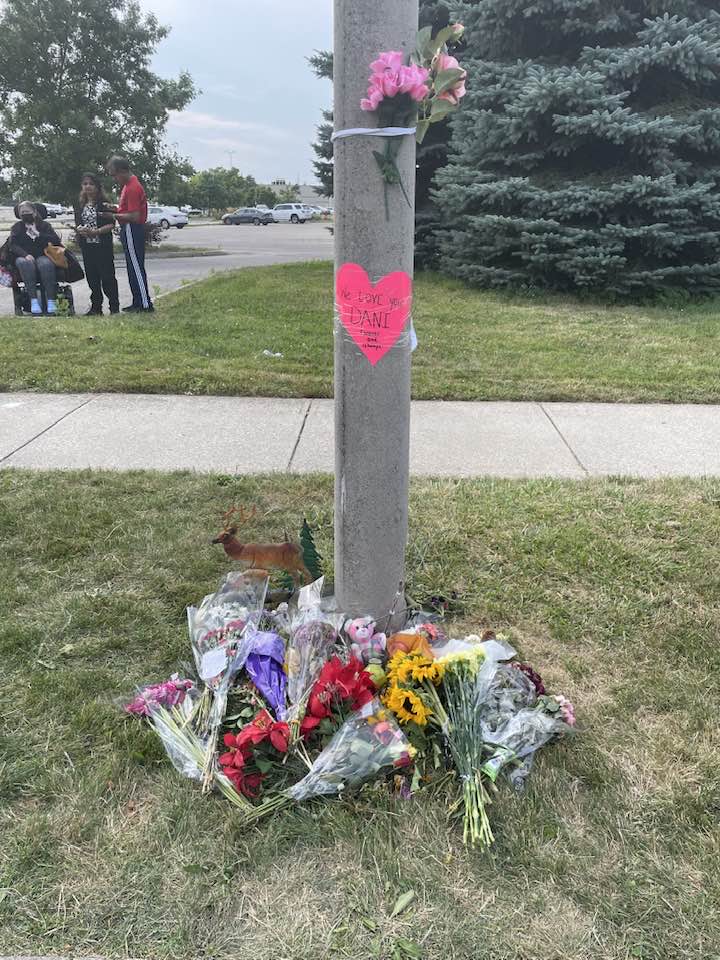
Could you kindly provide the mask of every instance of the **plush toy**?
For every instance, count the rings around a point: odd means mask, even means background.
[[[387,640],[387,652],[390,658],[399,652],[408,653],[418,652],[429,658],[435,658],[430,645],[438,640],[438,630],[432,623],[424,623],[405,631],[394,634]]]
[[[376,623],[369,616],[346,621],[344,628],[346,634],[351,642],[351,650],[353,654],[367,664],[374,659],[379,659],[383,657],[386,645],[386,634],[375,631]]]

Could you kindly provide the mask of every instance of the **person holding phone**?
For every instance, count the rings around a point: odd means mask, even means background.
[[[133,298],[133,305],[123,308],[124,312],[152,312],[154,308],[149,293],[145,265],[145,226],[148,214],[148,207],[145,192],[138,178],[132,173],[129,162],[123,157],[113,156],[108,163],[108,172],[121,188],[119,204],[113,210],[120,225],[121,238],[125,254],[128,276]]]
[[[111,314],[119,313],[119,293],[114,264],[113,243],[114,215],[109,211],[101,182],[97,176],[91,173],[85,173],[82,179],[79,201],[75,209],[76,234],[82,253],[87,281],[91,291],[91,305],[86,315],[101,315],[103,311],[103,292],[107,297]]]

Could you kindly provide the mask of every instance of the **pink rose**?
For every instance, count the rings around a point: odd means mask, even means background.
[[[446,70],[462,70],[462,75],[451,88],[438,95],[438,99],[446,100],[455,105],[457,105],[466,92],[465,81],[467,75],[466,71],[461,68],[457,59],[451,55],[445,54],[439,54],[435,57],[434,64],[436,75]]]

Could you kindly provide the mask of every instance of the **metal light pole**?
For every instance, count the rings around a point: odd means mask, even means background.
[[[344,329],[336,323],[335,354],[335,586],[340,608],[352,615],[371,614],[382,623],[392,607],[399,584],[403,581],[408,522],[409,423],[410,407],[410,348],[407,334],[373,367]],[[334,160],[335,207],[335,268],[354,262],[364,268],[373,282],[397,270],[412,275],[414,248],[415,140],[403,135],[395,161],[410,204],[397,184],[389,186],[387,216],[383,180],[372,150],[384,148],[382,139],[365,136],[350,136],[335,141]],[[382,51],[403,51],[406,58],[414,48],[418,22],[418,0],[334,0],[334,107],[335,131],[377,126],[377,115],[360,110],[360,101],[366,94],[370,64]]]

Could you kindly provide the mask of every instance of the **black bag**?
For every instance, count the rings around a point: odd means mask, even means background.
[[[67,282],[72,283],[84,279],[85,275],[80,263],[74,253],[66,248],[65,250],[65,254],[68,266],[65,272]]]

